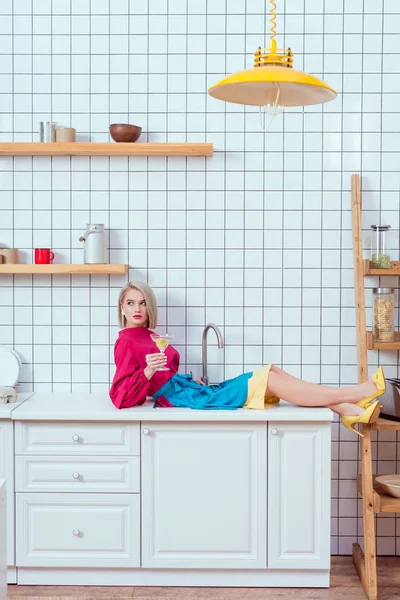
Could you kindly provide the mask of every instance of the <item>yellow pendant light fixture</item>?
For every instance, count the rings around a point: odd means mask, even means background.
[[[278,49],[275,41],[276,33],[276,4],[274,0],[270,0],[271,25],[270,45],[268,49],[260,47],[254,54],[254,67],[229,75],[208,89],[208,93],[213,97],[227,102],[264,107],[269,114],[275,115],[288,106],[303,106],[323,103],[332,100],[337,96],[337,92],[323,81],[312,75],[292,69],[293,53],[290,49]]]

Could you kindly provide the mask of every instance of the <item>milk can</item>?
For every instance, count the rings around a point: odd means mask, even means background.
[[[394,341],[393,309],[394,307],[394,292],[393,288],[373,288],[373,313],[374,324],[373,337],[375,341],[388,342]]]
[[[89,264],[106,263],[106,248],[105,239],[104,224],[87,224],[85,233],[79,239],[79,241],[84,242],[84,263]]]

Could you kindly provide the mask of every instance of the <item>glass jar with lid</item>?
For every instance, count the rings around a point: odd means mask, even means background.
[[[373,240],[372,248],[371,267],[377,269],[390,269],[390,257],[386,250],[387,243],[385,238],[386,236],[386,232],[392,227],[389,225],[371,225],[371,229],[376,232],[375,240]]]
[[[394,341],[393,309],[394,307],[394,288],[373,288],[373,338],[375,341],[386,342],[390,342]]]

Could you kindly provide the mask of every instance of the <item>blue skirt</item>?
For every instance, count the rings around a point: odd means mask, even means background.
[[[254,373],[250,372],[215,385],[204,386],[194,381],[190,375],[177,373],[160,388],[152,397],[156,399],[161,396],[165,398],[175,407],[181,407],[204,410],[232,410],[243,407],[246,402],[248,394],[248,382]]]

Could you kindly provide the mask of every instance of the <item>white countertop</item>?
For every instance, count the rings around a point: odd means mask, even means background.
[[[18,393],[17,397],[17,401],[14,403],[0,404],[0,419],[10,419],[12,412],[22,404],[26,400],[33,395],[33,391],[28,393]]]
[[[283,401],[267,410],[251,410],[247,409],[229,410],[197,410],[178,408],[153,408],[154,400],[149,400],[142,406],[118,410],[112,403],[107,393],[90,393],[82,392],[66,393],[62,392],[50,393],[38,392],[29,397],[22,404],[10,405],[15,407],[11,414],[11,418],[15,420],[54,421],[172,421],[279,421],[331,421],[333,417],[333,412],[326,408],[307,408],[297,407]]]

